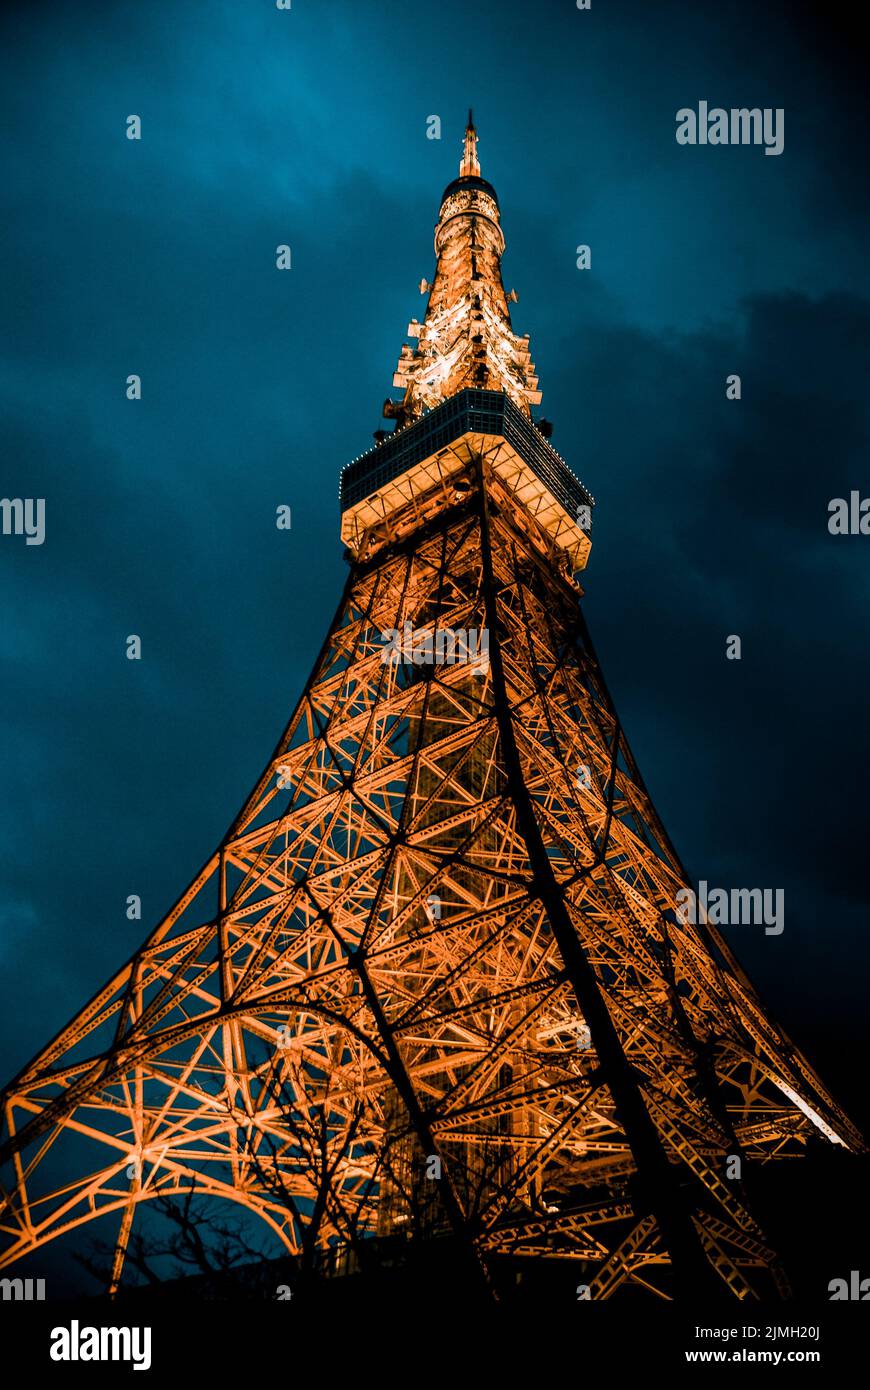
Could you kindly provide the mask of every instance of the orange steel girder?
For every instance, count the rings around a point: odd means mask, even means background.
[[[117,1213],[116,1285],[135,1210],[159,1194],[196,1192],[241,1203],[266,1221],[289,1253],[300,1254],[308,1227],[320,1249],[346,1250],[375,1234],[454,1235],[485,1269],[499,1256],[574,1260],[595,1297],[608,1297],[628,1283],[672,1297],[674,1241],[695,1241],[713,1281],[738,1299],[762,1294],[777,1276],[776,1259],[725,1167],[728,1154],[759,1162],[797,1155],[812,1132],[857,1149],[862,1141],[798,1052],[763,1010],[749,982],[716,930],[677,922],[674,895],[688,883],[640,777],[597,664],[573,582],[549,562],[546,539],[479,458],[468,496],[354,567],[307,688],[261,777],[218,849],[139,951],[3,1092],[2,1266],[99,1217]],[[488,630],[489,661],[423,665],[385,660],[384,632],[403,627]],[[657,1154],[689,1211],[683,1235],[637,1198],[637,1175],[649,1177]]]

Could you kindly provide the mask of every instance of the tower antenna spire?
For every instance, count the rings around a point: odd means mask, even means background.
[[[509,303],[518,301],[515,293],[506,296],[500,264],[505,245],[496,190],[481,175],[473,110],[469,108],[459,175],[449,183],[443,194],[434,239],[436,266],[433,281],[421,280],[420,291],[429,295],[424,321],[412,320],[407,335],[417,340],[416,346],[403,345],[392,385],[403,392],[402,401],[385,400],[382,413],[401,429],[463,389],[504,391],[528,419],[541,398],[527,334],[521,338],[512,329]]]
[[[475,176],[480,177],[480,166],[477,154],[477,135],[473,120],[473,110],[469,108],[464,140],[464,151],[459,171],[460,177]]]

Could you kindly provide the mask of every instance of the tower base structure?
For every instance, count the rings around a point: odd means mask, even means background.
[[[631,1287],[670,1297],[705,1290],[746,1299],[784,1287],[775,1254],[745,1200],[744,1169],[801,1154],[810,1135],[853,1149],[862,1142],[804,1059],[772,1021],[716,929],[679,921],[674,902],[688,880],[650,801],[601,674],[568,563],[555,566],[547,498],[566,478],[541,479],[536,439],[472,428],[455,399],[413,429],[458,434],[415,463],[412,485],[378,449],[346,481],[345,538],[356,551],[340,606],[301,700],[259,782],[215,853],[142,949],[4,1092],[3,1265],[107,1214],[117,1223],[116,1283],[134,1215],[156,1195],[196,1193],[240,1203],[267,1223],[290,1256],[317,1249],[338,1267],[365,1256],[366,1241],[448,1242],[470,1279],[489,1289],[496,1264],[567,1260],[592,1299]],[[376,492],[408,490],[383,525]],[[525,469],[527,499],[518,498],[516,480]]]

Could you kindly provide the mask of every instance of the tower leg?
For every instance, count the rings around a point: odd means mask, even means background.
[[[588,1024],[627,1140],[634,1156],[639,1180],[669,1254],[677,1292],[683,1296],[723,1297],[723,1288],[708,1261],[677,1178],[641,1096],[635,1076],[626,1060],[592,966],[570,920],[561,890],[553,874],[524,779],[511,716],[499,636],[499,618],[490,533],[490,521],[483,459],[479,455],[475,467],[483,569],[482,584],[490,646],[495,712],[507,774],[533,874],[535,892],[545,907],[566,973]]]
[[[136,1203],[132,1193],[124,1211],[114,1252],[111,1276],[107,1291],[109,1297],[114,1298],[118,1291],[121,1279],[132,1226],[134,1212]]]

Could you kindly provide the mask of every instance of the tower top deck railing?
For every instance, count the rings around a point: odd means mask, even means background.
[[[505,438],[570,515],[575,515],[579,506],[594,506],[594,499],[560,455],[504,392],[468,388],[459,392],[425,414],[413,424],[390,435],[382,442],[346,466],[341,472],[339,494],[342,513],[467,433]]]

